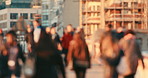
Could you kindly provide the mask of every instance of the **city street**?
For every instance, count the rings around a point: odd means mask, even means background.
[[[86,78],[104,78],[104,66],[103,65],[99,65],[94,61],[93,60],[92,64],[93,62],[92,67],[90,70],[89,68],[86,74]],[[141,65],[140,63],[137,71],[137,75],[136,73],[135,78],[148,78],[148,66],[146,66],[146,68],[144,71]],[[67,78],[75,78],[75,75],[73,71],[67,69],[66,72],[67,70]],[[148,58],[147,58],[143,61],[145,61],[145,64],[148,65]],[[122,78],[121,76],[120,78]]]

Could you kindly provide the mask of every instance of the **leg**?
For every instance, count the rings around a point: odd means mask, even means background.
[[[86,69],[77,68],[79,69],[75,69],[76,77],[77,78],[85,78]]]
[[[136,74],[132,74],[132,75],[125,76],[124,78],[134,78],[134,75]]]

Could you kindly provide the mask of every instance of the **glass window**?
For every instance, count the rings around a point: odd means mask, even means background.
[[[30,19],[34,19],[34,17],[35,13],[31,13],[30,15]]]
[[[23,16],[24,19],[28,19],[28,13],[22,13],[19,15]]]
[[[16,25],[16,22],[10,22],[10,27],[12,27]]]
[[[18,19],[18,13],[11,13],[10,15],[10,19]]]
[[[44,9],[48,9],[48,4],[45,4],[41,7]]]
[[[43,20],[48,20],[48,15],[43,15]]]

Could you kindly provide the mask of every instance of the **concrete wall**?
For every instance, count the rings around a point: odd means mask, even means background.
[[[79,1],[69,0],[65,0],[64,7],[63,17],[64,27],[69,24],[72,24],[74,28],[75,27],[79,26]]]

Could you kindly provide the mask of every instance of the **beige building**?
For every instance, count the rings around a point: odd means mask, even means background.
[[[104,3],[106,3],[105,6],[105,23],[107,24],[111,24],[115,27],[113,28],[117,28],[121,26],[126,28],[127,29],[132,29],[136,30],[143,29],[141,30],[146,29],[148,29],[147,22],[145,19],[147,19],[147,15],[146,10],[147,5],[146,2],[148,0],[108,0]]]
[[[89,36],[93,34],[97,29],[104,29],[106,25],[111,24],[113,25],[114,29],[115,29],[121,26],[126,28],[129,29],[140,30],[144,30],[148,29],[148,0],[65,0],[64,6],[64,10],[63,14],[64,18],[63,20],[64,22],[64,26],[71,24],[75,27],[80,26],[84,28],[85,32],[86,35]]]

